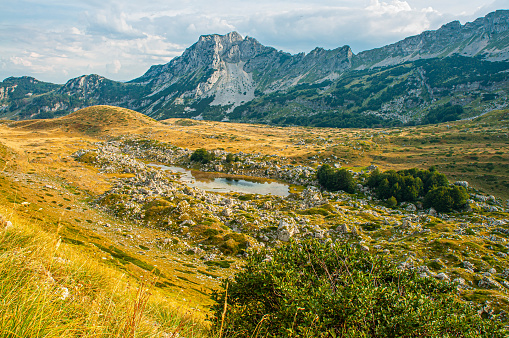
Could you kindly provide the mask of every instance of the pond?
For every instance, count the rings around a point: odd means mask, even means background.
[[[188,186],[198,188],[206,191],[219,192],[234,192],[248,194],[272,195],[285,197],[289,195],[289,185],[277,182],[261,182],[253,180],[222,177],[210,178],[208,173],[193,171],[181,167],[153,164],[149,164],[150,166],[159,168],[166,171],[180,174],[180,181]]]

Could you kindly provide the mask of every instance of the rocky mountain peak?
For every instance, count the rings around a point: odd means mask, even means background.
[[[245,118],[249,113],[261,115],[266,103],[269,108],[284,101],[277,95],[293,97],[291,112],[304,111],[310,114],[334,108],[353,109],[357,95],[350,99],[334,82],[341,81],[345,73],[353,74],[361,70],[392,67],[408,62],[439,60],[450,57],[474,57],[478,60],[509,62],[509,10],[500,10],[463,25],[458,21],[449,22],[437,30],[424,32],[389,45],[355,54],[348,45],[330,50],[318,47],[308,53],[291,54],[263,45],[250,36],[243,37],[236,31],[223,35],[215,34],[202,36],[179,56],[165,64],[152,66],[144,75],[127,83],[114,82],[97,75],[82,76],[69,81],[63,86],[53,87],[49,84],[33,85],[22,78],[8,78],[2,85],[5,97],[13,98],[10,87],[25,85],[26,91],[16,90],[16,98],[25,98],[29,93],[38,93],[34,88],[39,87],[47,91],[61,88],[54,94],[66,94],[80,99],[123,106],[138,110],[157,119],[174,116],[201,118]],[[363,103],[362,108],[376,113],[390,103],[384,102],[382,106],[377,96]],[[423,108],[423,98],[409,103],[398,110]],[[415,81],[425,82],[427,78],[418,76]]]
[[[96,74],[92,74],[90,75],[84,75],[70,80],[58,91],[62,94],[74,94],[74,95],[78,94],[82,97],[86,97],[88,93],[92,92],[99,87],[102,82],[107,79],[103,77]]]
[[[443,30],[457,30],[461,29],[461,25],[460,21],[456,20],[457,21],[453,21],[446,24],[442,25],[440,29]]]
[[[207,35],[203,35],[199,37],[198,43],[203,42],[208,42],[213,41],[216,43],[225,45],[226,44],[232,44],[240,42],[244,40],[242,36],[237,32],[233,31],[224,35],[215,34]]]

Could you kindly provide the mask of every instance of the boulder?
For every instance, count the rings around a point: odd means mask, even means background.
[[[468,188],[469,186],[469,182],[465,181],[458,181],[454,182],[454,185],[459,186],[463,186],[461,187]]]
[[[478,282],[478,286],[482,288],[489,289],[500,289],[501,287],[501,285],[497,282],[491,278],[487,276],[483,276],[483,278]]]
[[[221,211],[222,216],[227,217],[231,217],[233,214],[232,210],[228,208],[224,208],[222,212]]]
[[[347,234],[351,231],[350,230],[347,224],[340,224],[336,229],[339,233],[343,234]]]
[[[287,242],[289,241],[291,237],[292,237],[297,233],[297,229],[294,223],[289,221],[283,219],[283,220],[280,221],[277,231],[277,237],[280,241]]]
[[[410,203],[406,208],[407,211],[414,212],[418,209],[417,208],[414,204]]]
[[[465,269],[469,270],[474,271],[475,267],[471,262],[467,261],[463,261],[462,264]]]
[[[438,274],[434,277],[436,278],[443,281],[450,281],[450,279],[448,275],[442,272]]]

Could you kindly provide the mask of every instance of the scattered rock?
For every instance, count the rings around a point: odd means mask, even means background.
[[[467,261],[463,261],[462,264],[464,268],[471,271],[472,272],[474,271],[475,267],[471,262]]]
[[[467,181],[457,181],[453,183],[455,184],[453,185],[460,186],[466,188],[470,187],[469,186],[469,182]]]
[[[450,281],[450,277],[446,274],[443,272],[442,272],[438,274],[434,277],[436,278],[443,281]]]
[[[294,223],[283,219],[283,220],[280,221],[277,231],[277,237],[279,240],[284,242],[288,242],[293,235],[297,232],[297,229]]]
[[[482,276],[484,277],[478,282],[478,286],[482,288],[489,289],[500,289],[501,287],[501,285],[497,282],[491,278],[486,276]]]

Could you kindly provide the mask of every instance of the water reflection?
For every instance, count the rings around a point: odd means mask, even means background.
[[[256,182],[243,179],[227,178],[210,178],[207,173],[202,173],[198,171],[191,171],[191,170],[179,167],[154,164],[148,164],[151,166],[158,168],[180,174],[180,181],[186,185],[208,191],[221,192],[235,192],[249,194],[258,194],[265,195],[270,194],[284,197],[289,195],[289,190],[288,185],[276,182]]]

